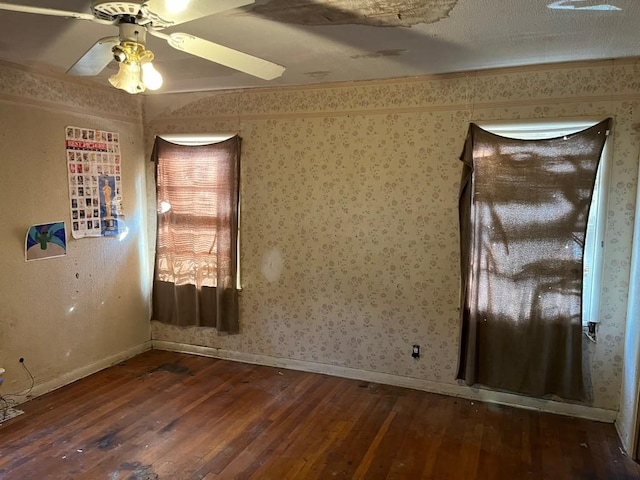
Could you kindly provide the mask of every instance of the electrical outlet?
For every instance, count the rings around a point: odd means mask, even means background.
[[[418,345],[413,345],[412,350],[412,356],[414,359],[418,359],[420,356],[420,346]]]

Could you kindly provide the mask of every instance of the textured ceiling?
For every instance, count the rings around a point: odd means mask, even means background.
[[[286,70],[282,77],[269,81],[261,80],[173,49],[160,39],[148,38],[147,45],[156,55],[155,66],[166,78],[161,93],[377,79],[466,71],[498,67],[569,61],[640,56],[640,2],[636,0],[357,0],[257,0],[254,5],[200,19],[164,31],[189,33],[285,66]],[[34,68],[63,73],[99,38],[117,34],[117,28],[87,21],[12,12],[0,12],[0,59]],[[15,0],[14,3],[89,13],[90,2],[81,0]],[[95,81],[108,85],[107,78],[118,69],[114,61]]]

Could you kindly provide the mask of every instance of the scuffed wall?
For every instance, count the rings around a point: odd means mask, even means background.
[[[638,115],[640,63],[629,61],[567,64],[389,81],[279,89],[173,95],[147,98],[147,150],[155,133],[196,132],[238,132],[243,139],[242,170],[242,256],[241,335],[219,337],[210,329],[181,329],[152,322],[153,339],[213,347],[231,351],[352,368],[454,385],[458,346],[458,299],[459,285],[457,198],[461,166],[458,159],[469,121],[591,116],[615,118],[605,252],[604,287],[598,345],[586,343],[588,405],[614,411],[619,406],[638,157]],[[418,361],[411,359],[411,344],[421,344],[423,357]]]
[[[148,347],[149,331],[148,253],[146,242],[145,178],[141,100],[106,88],[92,87],[60,78],[40,75],[4,64],[0,68],[0,213],[4,232],[0,239],[0,366],[6,369],[5,382],[0,389],[2,395],[26,391],[30,385],[29,377],[17,361],[23,357],[35,379],[34,394],[54,388]],[[119,132],[121,141],[123,206],[129,231],[125,238],[98,238],[72,239],[66,166],[65,129],[68,125]],[[32,262],[24,262],[25,235],[30,224],[66,221],[68,242],[67,256]]]

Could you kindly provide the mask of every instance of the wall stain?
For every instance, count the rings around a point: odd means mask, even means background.
[[[380,27],[389,26],[403,26],[408,27],[413,25],[435,23],[447,17],[459,0],[400,0],[381,2],[377,0],[325,0],[321,3],[310,2],[309,0],[271,0],[266,3],[252,7],[249,11],[279,22],[311,26],[355,24]]]

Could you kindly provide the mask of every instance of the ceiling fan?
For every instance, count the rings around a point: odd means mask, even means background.
[[[152,65],[153,53],[146,48],[146,34],[165,40],[173,48],[266,80],[277,78],[285,71],[284,67],[260,58],[184,33],[165,33],[160,30],[225,11],[251,4],[255,0],[164,0],[118,1],[92,0],[90,13],[84,13],[21,5],[0,2],[0,10],[64,17],[90,21],[101,24],[118,26],[119,35],[99,39],[66,73],[77,76],[96,76],[113,60],[119,61],[119,72],[109,78],[111,84],[130,93],[141,93],[147,89],[158,89],[162,83],[162,77]]]

